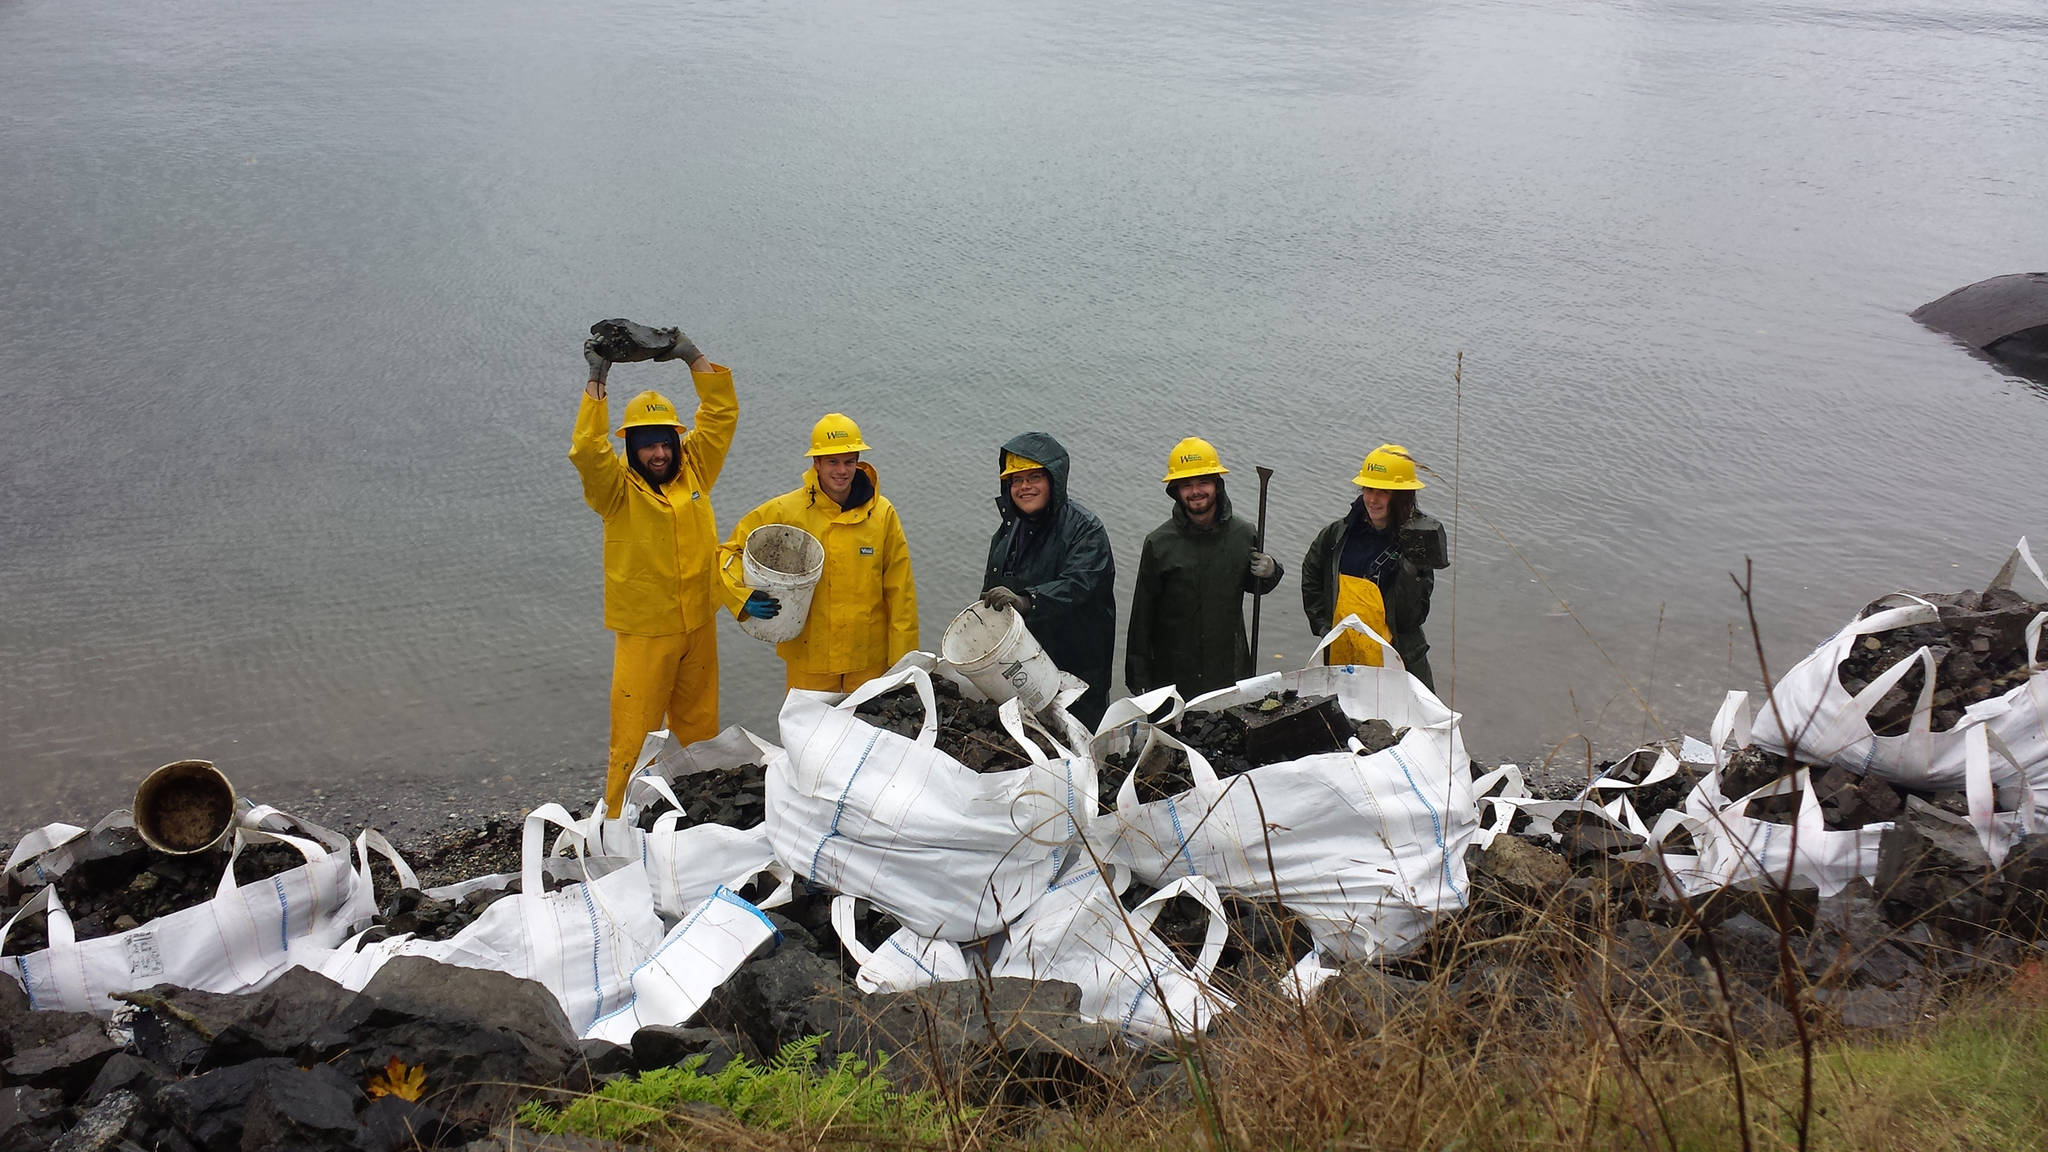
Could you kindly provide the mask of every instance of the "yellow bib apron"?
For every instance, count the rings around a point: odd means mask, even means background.
[[[1384,599],[1376,582],[1369,578],[1339,574],[1338,593],[1331,628],[1350,615],[1355,615],[1378,634],[1391,640],[1387,625]],[[1383,648],[1369,637],[1347,630],[1328,647],[1328,663],[1333,665],[1350,664],[1383,667]]]

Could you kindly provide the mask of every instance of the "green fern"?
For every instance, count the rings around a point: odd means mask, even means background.
[[[551,1134],[573,1133],[613,1141],[654,1126],[664,1126],[677,1109],[696,1102],[725,1108],[737,1121],[761,1128],[843,1136],[862,1131],[885,1132],[893,1138],[942,1142],[948,1125],[961,1119],[926,1092],[899,1093],[881,1073],[888,1060],[883,1056],[872,1064],[852,1053],[842,1053],[829,1065],[818,1067],[824,1035],[814,1035],[784,1045],[764,1067],[737,1057],[713,1076],[700,1073],[705,1056],[693,1056],[677,1067],[656,1070],[608,1083],[596,1093],[576,1099],[563,1108],[533,1102],[521,1108],[518,1123]]]

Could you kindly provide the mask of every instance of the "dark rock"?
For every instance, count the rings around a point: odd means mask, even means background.
[[[870,1059],[882,1053],[928,1057],[935,1052],[945,1059],[968,1060],[985,1050],[1008,1056],[1086,1054],[1112,1051],[1120,1042],[1113,1026],[1079,1020],[1080,989],[1069,982],[1001,978],[984,981],[949,982],[910,992],[820,998],[812,1006],[810,1031],[828,1033],[827,1047],[831,1052],[852,1051]]]
[[[53,1143],[51,1152],[105,1152],[118,1147],[130,1125],[143,1114],[143,1102],[137,1094],[123,1090],[110,1094],[78,1119],[74,1125]]]
[[[253,996],[205,992],[166,984],[135,992],[116,994],[115,999],[135,1005],[139,1010],[134,1019],[135,1049],[147,1059],[176,1071],[196,1069],[217,1037],[240,1021],[253,1005]]]
[[[1701,927],[1713,927],[1738,914],[1746,914],[1768,926],[1803,932],[1813,927],[1820,902],[1817,889],[1804,887],[1786,890],[1775,880],[1752,878],[1722,887],[1704,895],[1691,898],[1692,917]]]
[[[1523,903],[1540,897],[1543,892],[1562,886],[1571,878],[1570,865],[1558,853],[1511,835],[1498,835],[1486,849],[1472,851],[1466,858],[1472,891],[1490,893],[1511,903]]]
[[[1846,1029],[1897,1029],[1915,1025],[1925,1018],[1928,997],[1918,989],[1849,988],[1823,988],[1812,991],[1813,1002],[1826,1010]]]
[[[441,1146],[451,1133],[444,1118],[429,1106],[394,1095],[386,1095],[372,1100],[358,1112],[361,1128],[359,1147],[366,1152],[399,1152],[416,1148]]]
[[[1838,766],[1831,766],[1814,780],[1816,793],[1821,802],[1825,826],[1833,830],[1856,829],[1894,819],[1903,808],[1904,798],[1895,788],[1873,776],[1858,775]]]
[[[1261,701],[1243,714],[1245,727],[1245,757],[1255,766],[1298,759],[1305,756],[1343,749],[1355,730],[1333,694],[1274,701]]]
[[[1909,800],[1898,821],[1881,838],[1876,886],[1886,918],[1900,926],[1924,920],[1962,939],[1973,939],[1996,929],[2003,920],[2007,902],[2005,890],[1969,823],[1915,799]]]
[[[956,684],[937,676],[931,681],[938,709],[937,749],[977,772],[994,772],[1029,767],[1027,760],[1002,725],[998,704],[963,699]],[[924,706],[914,686],[907,685],[868,700],[856,709],[857,716],[878,727],[912,739],[918,735],[924,718]]]
[[[1937,621],[1871,634],[1850,649],[1836,671],[1843,689],[1855,694],[1901,660],[1913,660],[1910,670],[1869,710],[1870,728],[1881,736],[1906,733],[1926,678],[1924,669],[1914,657],[1919,648],[1927,647],[1936,660],[1932,726],[1937,731],[1953,730],[1970,704],[2003,695],[2029,678],[2024,634],[2027,623],[2048,605],[2033,603],[2009,589],[1924,594],[1938,609]],[[1865,606],[1864,618],[1890,606],[1882,600]]]
[[[234,1152],[242,1147],[244,1111],[267,1073],[299,1070],[293,1061],[283,1058],[266,1058],[249,1063],[210,1071],[169,1085],[158,1094],[155,1105],[186,1135],[207,1152]]]
[[[1902,985],[1920,969],[1917,948],[1900,940],[1900,934],[1884,918],[1874,891],[1860,878],[1840,892],[1821,901],[1811,931],[1797,953],[1806,976],[1818,987],[1895,987]]]
[[[58,1091],[22,1086],[0,1089],[0,1147],[25,1152],[46,1147],[61,1133],[62,1096]]]
[[[31,1009],[25,990],[12,979],[0,976],[0,1059],[12,1056],[18,1051],[39,1046],[64,1038],[98,1022],[92,1013],[38,1010]]]
[[[355,1110],[365,1097],[360,1087],[332,1065],[318,1064],[310,1068],[269,1068],[258,1080],[248,1098],[243,1123],[241,1148],[287,1148],[309,1152],[353,1152],[362,1145]]]
[[[711,996],[692,1023],[734,1033],[744,1040],[753,1059],[770,1059],[782,1045],[807,1035],[810,1002],[821,994],[831,996],[847,987],[838,963],[798,949],[783,948],[748,961]]]
[[[774,911],[764,913],[770,922],[782,936],[780,947],[791,948],[827,956],[837,956],[839,948],[836,938],[824,943],[807,927],[786,916]]]
[[[1308,1010],[1327,1022],[1340,1036],[1374,1036],[1392,1023],[1416,1012],[1430,998],[1432,986],[1429,982],[1404,977],[1370,965],[1351,965],[1326,981],[1309,1002]]]
[[[1781,977],[1780,931],[1745,912],[1739,912],[1716,925],[1708,934],[1713,946],[1707,957],[1717,956],[1730,976],[1766,988],[1774,988]]]
[[[631,1044],[632,1063],[637,1070],[643,1071],[680,1065],[689,1058],[700,1054],[708,1057],[698,1070],[706,1074],[716,1074],[736,1055],[735,1040],[713,1028],[693,1027],[649,1026],[636,1031]]]
[[[127,1052],[117,1052],[106,1061],[81,1098],[80,1103],[91,1106],[118,1091],[127,1091],[144,1100],[153,1099],[159,1090],[176,1079],[175,1075],[145,1059]]]
[[[86,836],[71,867],[52,878],[80,940],[102,937],[213,900],[229,857],[223,850],[176,856],[149,851],[131,827],[104,827]],[[298,849],[277,843],[247,847],[234,861],[236,882],[243,885],[260,882],[306,864]],[[9,950],[23,955],[48,946],[40,919],[19,924],[9,936]]]
[[[204,1056],[202,1067],[217,1067],[272,1055],[310,1058],[310,1041],[316,1032],[344,1014],[358,996],[330,979],[304,967],[289,968],[273,983],[255,994],[233,998],[242,1003],[230,1020],[220,1025]]]
[[[498,972],[455,967],[419,957],[401,956],[382,966],[357,999],[307,1041],[307,1049],[361,1083],[395,1057],[405,1064],[423,1066],[427,1071],[426,1102],[457,1128],[495,1123],[524,1097],[519,1085],[575,1085],[570,1073],[581,1066],[579,1042],[555,997],[537,983]]]
[[[1177,1109],[1186,1107],[1193,1101],[1188,1070],[1182,1063],[1174,1062],[1154,1064],[1141,1069],[1130,1078],[1128,1085],[1131,1095],[1155,1108]]]
[[[121,1050],[122,1045],[111,1039],[102,1025],[96,1020],[65,1037],[19,1051],[3,1063],[9,1081],[56,1089],[69,1101],[80,1096],[112,1055]]]
[[[585,1065],[591,1075],[595,1077],[607,1077],[634,1071],[633,1051],[628,1047],[604,1040],[587,1039],[580,1042],[580,1052]]]

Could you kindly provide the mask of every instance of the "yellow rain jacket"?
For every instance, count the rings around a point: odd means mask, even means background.
[[[689,428],[679,434],[681,451],[676,477],[657,492],[612,448],[607,401],[583,395],[568,456],[579,472],[587,504],[602,517],[604,525],[605,627],[616,632],[640,635],[668,635],[692,631],[713,621],[717,602],[715,559],[718,546],[710,493],[721,471],[737,425],[738,407],[730,370],[714,364],[712,371],[691,374],[700,401]]]
[[[825,563],[811,602],[803,633],[777,646],[778,655],[795,671],[818,674],[843,673],[887,666],[918,647],[919,627],[912,565],[900,519],[892,503],[880,493],[876,470],[865,460],[858,465],[873,494],[853,508],[843,509],[821,490],[815,470],[807,470],[801,487],[764,503],[741,519],[719,552],[726,606],[737,618],[749,593],[743,566],[744,541],[753,530],[766,524],[787,524],[802,528],[824,543]]]

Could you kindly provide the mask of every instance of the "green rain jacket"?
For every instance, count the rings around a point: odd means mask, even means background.
[[[1393,636],[1388,637],[1410,673],[1434,690],[1433,678],[1427,657],[1429,645],[1421,629],[1429,614],[1436,570],[1448,567],[1447,535],[1441,523],[1418,510],[1402,528],[1399,545],[1402,559],[1379,584]],[[1302,598],[1311,631],[1320,638],[1333,626],[1346,519],[1339,518],[1318,534],[1304,557],[1301,576]]]
[[[1188,697],[1234,684],[1255,671],[1243,620],[1243,594],[1265,594],[1277,587],[1283,574],[1278,567],[1270,578],[1258,581],[1248,573],[1249,558],[1255,547],[1256,527],[1250,522],[1234,516],[1222,477],[1218,477],[1217,518],[1209,528],[1196,527],[1176,497],[1170,519],[1146,536],[1139,564],[1127,636],[1126,685],[1135,694],[1173,683]]]
[[[1007,441],[998,457],[998,468],[1006,452],[1041,462],[1050,476],[1051,494],[1047,507],[1034,517],[1023,517],[1009,500],[1006,483],[999,480],[997,504],[1003,521],[992,537],[982,591],[1001,586],[1030,597],[1024,620],[1036,640],[1062,670],[1079,676],[1090,688],[1071,710],[1074,715],[1092,728],[1105,710],[1111,679],[1115,629],[1114,562],[1110,541],[1098,517],[1068,496],[1069,456],[1050,434],[1030,431]]]

